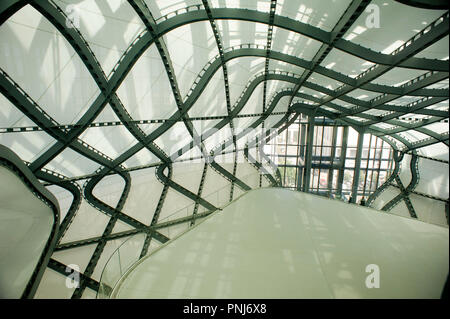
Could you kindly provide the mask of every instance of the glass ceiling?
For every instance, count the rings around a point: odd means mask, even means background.
[[[295,180],[286,182],[286,166],[281,175],[274,158],[261,147],[265,132],[271,141],[293,124],[299,132],[301,118],[311,124],[311,134],[305,132],[303,144],[297,139],[298,147],[314,143],[314,155],[304,163],[303,177],[309,176],[312,190],[321,191],[321,152],[314,141],[326,129],[312,125],[313,118],[325,118],[333,125],[341,143],[343,127],[350,128],[355,141],[362,135],[360,146],[354,145],[356,162],[343,168],[351,175],[364,165],[364,185],[363,197],[376,192],[382,183],[367,183],[367,176],[380,175],[380,166],[393,160],[399,164],[405,156],[420,156],[448,163],[448,63],[449,15],[441,6],[421,8],[390,0],[357,1],[345,0],[319,1],[257,0],[253,1],[223,0],[108,0],[49,0],[26,3],[14,0],[0,2],[0,143],[12,149],[57,196],[61,205],[61,235],[57,245],[78,241],[72,248],[91,247],[81,253],[86,261],[82,271],[88,279],[97,280],[110,242],[130,230],[147,232],[145,249],[154,237],[160,243],[168,238],[149,229],[183,207],[189,207],[192,220],[253,188],[271,185],[297,185],[298,171],[293,174]],[[385,173],[398,174],[400,168],[385,167],[382,180],[403,188]],[[358,181],[346,186],[349,194],[358,192]],[[73,291],[72,297],[82,297],[86,284]],[[338,182],[336,174],[327,184],[334,189]],[[226,188],[226,198],[218,198],[217,192]],[[144,184],[152,185],[147,199]],[[448,199],[448,192],[432,196]],[[183,169],[182,163],[192,165],[189,170]],[[85,234],[78,230],[89,227]],[[55,260],[52,269],[59,269]],[[97,237],[105,240],[88,240]]]

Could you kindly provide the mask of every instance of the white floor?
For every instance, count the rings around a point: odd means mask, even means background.
[[[313,195],[281,189],[267,188],[251,191],[216,214],[147,257],[140,261],[116,289],[116,298],[439,298],[448,273],[449,245],[448,228],[433,225]],[[366,288],[366,277],[372,274],[365,271],[368,264],[376,264],[379,268],[379,288]]]

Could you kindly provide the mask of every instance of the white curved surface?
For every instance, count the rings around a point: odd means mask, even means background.
[[[266,188],[251,191],[219,212],[210,216],[205,221],[140,261],[123,279],[115,290],[114,296],[118,298],[439,298],[448,272],[448,229],[403,217],[378,212],[374,210],[316,196],[282,189]],[[380,288],[366,288],[366,267],[370,264],[377,264],[380,270]]]
[[[54,218],[52,209],[34,195],[16,175],[6,168],[0,166],[0,298],[20,298],[36,266],[50,235]]]

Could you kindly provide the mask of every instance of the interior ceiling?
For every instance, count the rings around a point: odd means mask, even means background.
[[[0,142],[15,151],[41,180],[63,187],[72,193],[74,200],[61,226],[66,231],[77,209],[76,198],[81,199],[81,189],[72,181],[84,180],[83,195],[90,204],[112,217],[102,236],[108,237],[117,220],[150,233],[162,242],[168,239],[153,229],[168,189],[173,188],[209,211],[216,207],[173,181],[173,162],[203,157],[208,159],[200,179],[200,194],[208,166],[243,191],[252,188],[237,177],[237,160],[231,161],[231,166],[215,160],[222,150],[237,154],[238,139],[247,138],[241,131],[247,128],[265,130],[285,127],[301,113],[327,117],[339,124],[352,126],[359,131],[379,136],[395,149],[408,152],[439,143],[448,147],[448,47],[449,17],[441,2],[425,9],[419,0],[413,6],[390,0],[358,1],[343,0],[323,1],[268,1],[180,0],[78,1],[30,1],[10,0],[0,2],[0,71],[1,106]],[[122,212],[130,189],[130,171],[155,166],[157,177],[164,185],[150,227]],[[109,206],[92,194],[94,187],[110,176],[122,177],[124,187],[116,205]],[[98,247],[85,271],[86,278],[90,277],[102,252]],[[380,20],[379,28],[367,22],[378,9]],[[276,175],[266,175],[267,182],[277,184]],[[249,142],[249,148],[257,145],[254,139]]]

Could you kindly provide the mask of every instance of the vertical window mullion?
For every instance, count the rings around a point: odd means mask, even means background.
[[[321,138],[320,151],[319,159],[318,174],[317,192],[319,192],[320,188],[321,169],[322,158],[323,154],[323,146],[325,131],[325,117],[323,117],[322,134]]]
[[[364,181],[362,194],[363,198],[365,197],[366,183],[367,185],[368,170],[369,164],[370,152],[372,140],[372,134],[370,134],[368,147],[367,152],[366,167]]]
[[[376,190],[379,186],[379,178],[381,170],[382,156],[384,146],[384,142],[385,141],[381,140],[381,149],[379,159],[378,168],[377,173],[378,171],[377,178],[375,188]]]

